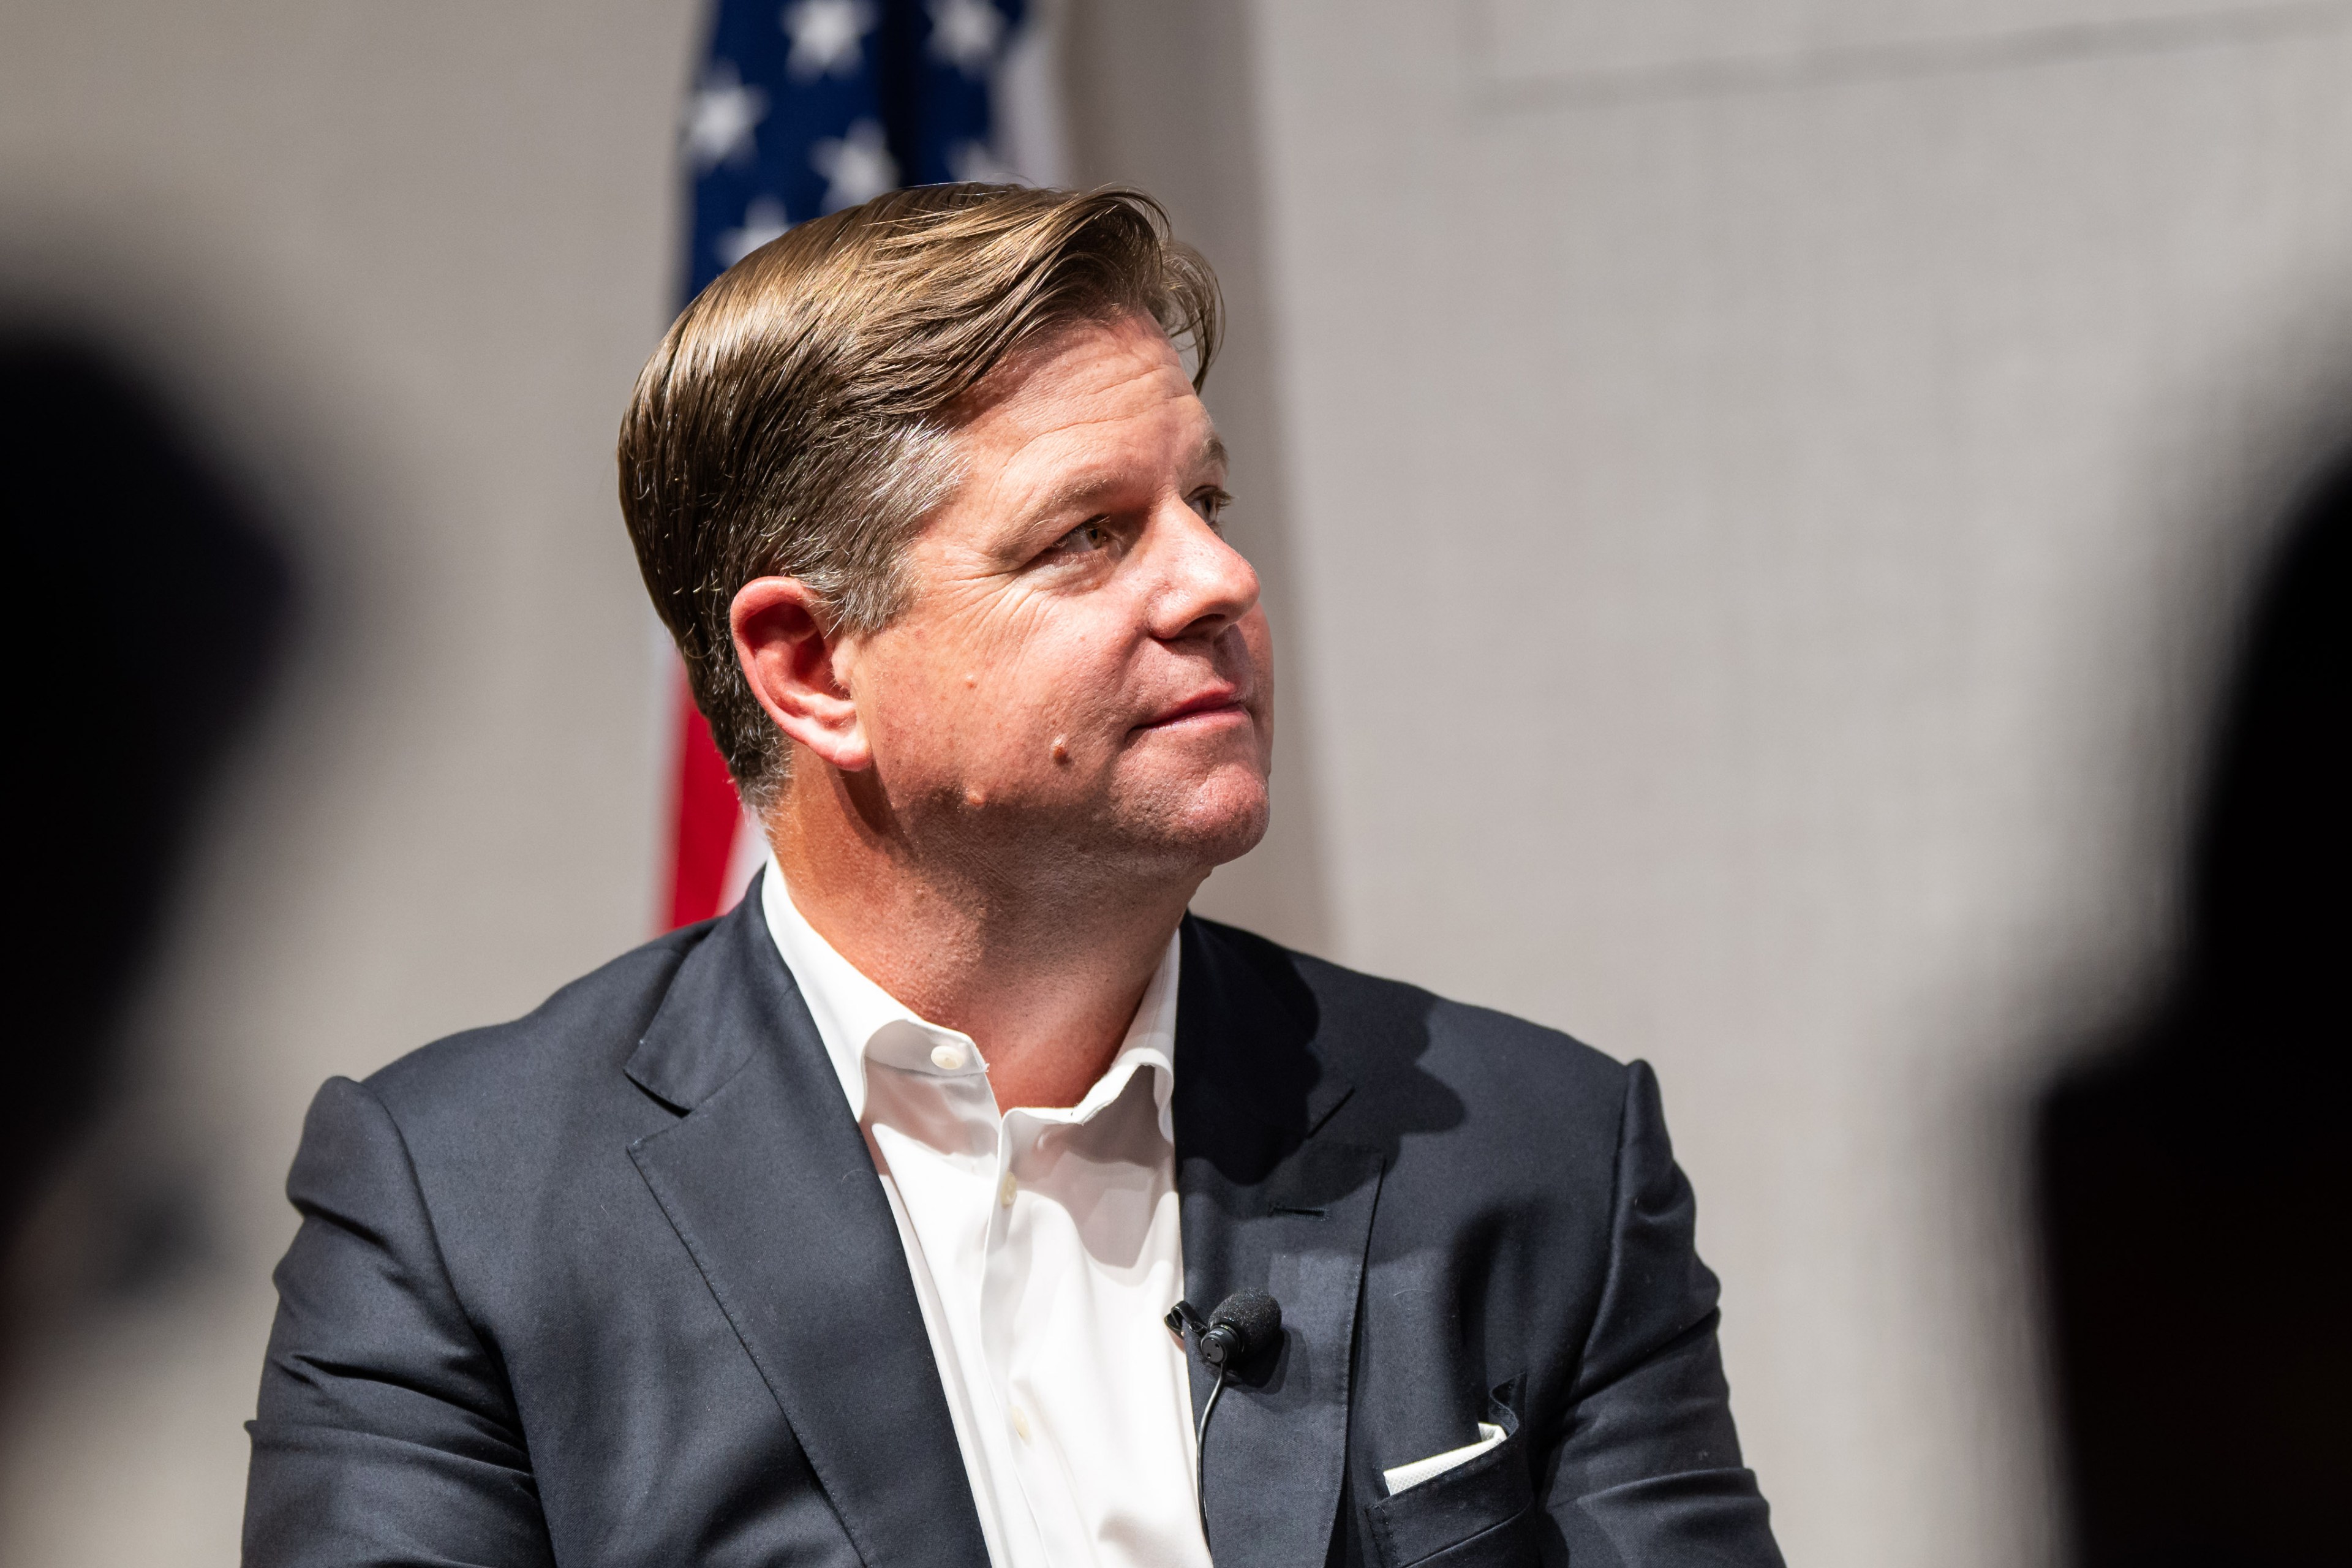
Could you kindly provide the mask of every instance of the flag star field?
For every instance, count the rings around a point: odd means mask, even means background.
[[[708,59],[684,115],[680,154],[694,192],[685,291],[689,298],[727,268],[799,221],[858,204],[902,184],[1010,177],[992,143],[992,81],[1007,47],[1024,18],[1020,0],[722,0],[716,9]]]

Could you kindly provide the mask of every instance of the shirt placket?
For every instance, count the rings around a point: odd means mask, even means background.
[[[1035,1347],[1020,1345],[1020,1336],[1033,1326],[1022,1309],[1033,1263],[1034,1205],[1050,1201],[1050,1195],[1033,1189],[1028,1181],[1039,1140],[1070,1119],[1017,1110],[1003,1115],[996,1195],[992,1210],[982,1303],[982,1331],[991,1378],[1004,1400],[1019,1479],[1049,1555],[1055,1563],[1091,1561],[1091,1544],[1075,1499],[1070,1496],[1058,1447],[1063,1436],[1046,1419],[1038,1393],[1019,1382],[1021,1367],[1033,1357]]]
[[[919,1184],[924,1193],[914,1204],[918,1237],[943,1295],[974,1304],[965,1320],[979,1330],[969,1341],[955,1328],[956,1311],[949,1309],[949,1339],[956,1347],[970,1419],[1002,1435],[980,1443],[1000,1525],[1010,1531],[1010,1557],[1016,1563],[1034,1562],[1035,1551],[1017,1544],[1024,1538],[1041,1542],[1045,1528],[1033,1501],[1018,1436],[988,1338],[986,1300],[1003,1247],[1001,1183],[1009,1167],[1005,1132],[975,1046],[961,1037],[924,1027],[919,1042],[903,1038],[886,1048],[900,1071],[927,1079],[946,1116],[931,1122],[932,1136],[924,1136],[913,1124],[900,1127],[905,1160],[897,1162],[901,1187]],[[1028,1515],[1016,1523],[1008,1510]]]

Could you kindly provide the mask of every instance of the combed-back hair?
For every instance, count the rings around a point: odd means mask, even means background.
[[[618,439],[620,500],[646,587],[684,658],[693,695],[747,803],[764,812],[786,780],[790,749],[751,690],[731,643],[730,605],[743,584],[765,574],[797,577],[817,594],[831,629],[874,631],[904,605],[903,549],[924,518],[952,494],[961,479],[952,439],[965,399],[1014,352],[1076,323],[1145,314],[1192,354],[1198,387],[1215,354],[1222,323],[1218,284],[1203,258],[1171,237],[1165,213],[1150,195],[1118,187],[1087,193],[967,184],[907,189],[799,226],[747,256],[702,291],[672,326],[639,376]]]

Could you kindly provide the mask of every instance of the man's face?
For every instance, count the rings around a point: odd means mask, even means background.
[[[878,785],[909,835],[999,843],[1026,856],[1117,862],[1137,871],[1204,870],[1247,851],[1265,830],[1271,736],[1271,643],[1253,568],[1223,539],[1217,521],[1225,475],[1223,447],[1167,337],[1146,319],[1070,329],[998,374],[979,414],[958,435],[965,480],[908,545],[909,603],[883,630],[840,644],[834,665],[869,737]]]

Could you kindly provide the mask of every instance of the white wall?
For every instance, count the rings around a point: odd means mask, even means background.
[[[2135,995],[2162,954],[2183,785],[2224,624],[2284,485],[2352,405],[2352,56],[2344,5],[2236,5],[2139,26],[2133,0],[1903,6],[1079,0],[1073,20],[1082,172],[1159,189],[1227,276],[1237,337],[1211,392],[1237,453],[1242,532],[1267,576],[1286,660],[1277,837],[1211,884],[1202,904],[1346,960],[1523,1012],[1658,1064],[1725,1296],[1737,1410],[1793,1561],[1833,1565],[2034,1563],[2050,1542],[2018,1187],[2019,1103],[2046,1065]],[[204,844],[141,1030],[148,1088],[108,1135],[115,1165],[204,1193],[211,1258],[160,1293],[107,1301],[75,1289],[73,1240],[110,1200],[97,1155],[62,1190],[8,1288],[17,1347],[0,1441],[0,1561],[64,1567],[231,1562],[271,1263],[293,1225],[278,1190],[310,1089],[456,1026],[511,1014],[644,932],[651,913],[658,771],[647,619],[610,494],[609,442],[629,381],[667,314],[674,209],[667,149],[699,5],[11,0],[0,41],[0,308],[61,300],[138,351],[274,499],[307,580],[298,657]]]

